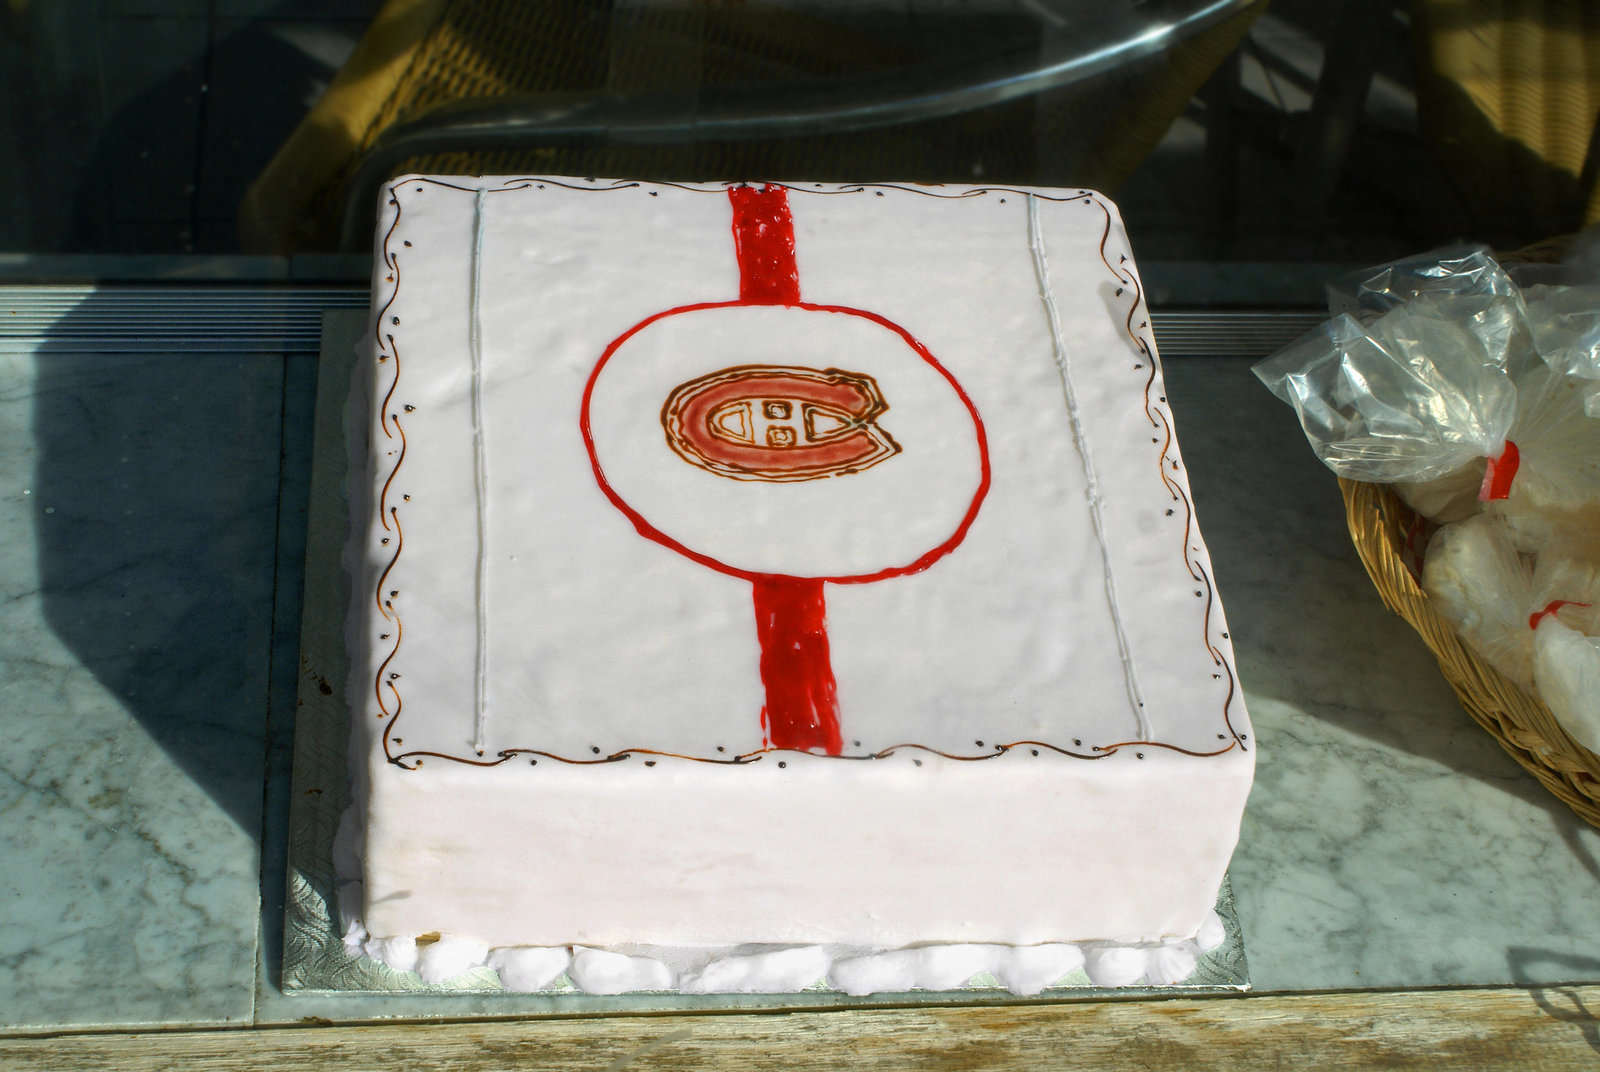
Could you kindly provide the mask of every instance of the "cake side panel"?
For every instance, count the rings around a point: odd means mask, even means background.
[[[429,772],[420,780],[397,771],[377,773],[369,847],[381,864],[368,866],[368,927],[375,936],[448,932],[499,945],[627,944],[844,943],[885,949],[920,942],[1150,941],[1195,934],[1212,906],[1237,835],[1237,818],[1250,782],[1250,760],[1240,753],[1217,762],[1160,752],[1139,760],[1129,753],[1085,766],[1018,754],[995,762],[913,766],[910,761],[843,785],[837,765],[812,757],[735,769],[614,765],[599,771],[497,771],[467,783],[460,768]]]

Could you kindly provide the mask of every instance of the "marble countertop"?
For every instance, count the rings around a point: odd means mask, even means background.
[[[123,319],[120,337],[99,325],[129,315],[114,295],[90,293],[67,300],[42,331],[0,333],[0,861],[0,1030],[211,1025],[519,1013],[517,997],[285,995],[278,985],[311,431],[318,362],[315,330],[279,317],[252,336],[219,329],[204,343]],[[1263,992],[1543,984],[1600,981],[1600,836],[1550,797],[1462,712],[1425,648],[1379,601],[1348,542],[1336,481],[1311,455],[1291,415],[1254,380],[1243,357],[1187,357],[1167,350],[1168,392],[1233,633],[1240,676],[1260,744],[1258,774],[1231,874],[1255,988]]]

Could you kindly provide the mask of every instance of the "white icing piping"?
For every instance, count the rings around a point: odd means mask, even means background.
[[[834,945],[707,947],[630,946],[626,950],[584,947],[489,947],[460,936],[444,935],[427,944],[408,937],[370,937],[359,920],[346,920],[343,941],[348,956],[367,956],[397,971],[416,972],[424,983],[440,986],[458,978],[469,985],[493,986],[479,970],[486,966],[498,974],[501,987],[508,992],[577,991],[594,994],[675,991],[680,994],[781,994],[823,988],[858,996],[926,991],[982,991],[1000,988],[1025,997],[1056,987],[1174,986],[1205,981],[1194,976],[1201,957],[1226,941],[1226,927],[1213,910],[1194,937],[1147,943],[1058,942],[1019,946],[996,944],[937,944],[889,949],[869,949]]]
[[[485,229],[486,190],[478,189],[474,202],[474,226],[472,242],[468,338],[471,364],[470,393],[474,455],[474,475],[477,521],[475,600],[476,618],[476,653],[474,674],[475,722],[473,749],[483,751],[488,714],[486,690],[488,681],[487,610],[488,587],[487,524],[488,493],[481,393],[482,377],[481,317],[480,308],[482,252]]]
[[[1032,254],[1041,297],[1050,323],[1053,355],[1060,374],[1072,429],[1087,483],[1087,500],[1095,534],[1101,550],[1106,592],[1113,628],[1124,670],[1124,676],[1140,739],[1148,740],[1151,735],[1136,671],[1120,612],[1108,543],[1105,534],[1101,508],[1102,499],[1088,439],[1083,428],[1059,316],[1051,287],[1038,215],[1038,200],[1032,193],[1027,195],[1028,207],[1029,245]]]

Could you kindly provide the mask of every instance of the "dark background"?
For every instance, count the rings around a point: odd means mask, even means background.
[[[344,62],[380,4],[377,0],[0,0],[0,254],[30,254],[4,258],[5,276],[25,280],[48,254],[232,254],[240,251],[236,214],[246,189]],[[1157,148],[1113,195],[1121,206],[1142,260],[1311,264],[1372,263],[1462,239],[1483,240],[1504,248],[1547,238],[1550,223],[1485,220],[1462,207],[1449,172],[1419,132],[1412,22],[1408,0],[1275,0],[1234,55],[1190,103]],[[1318,89],[1353,118],[1344,144],[1312,110]],[[1340,80],[1368,65],[1372,79]],[[962,162],[952,162],[951,181],[962,181]]]

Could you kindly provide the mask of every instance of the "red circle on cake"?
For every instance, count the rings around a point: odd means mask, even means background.
[[[978,481],[957,523],[941,540],[906,562],[871,571],[834,574],[791,574],[777,571],[777,575],[801,576],[838,584],[866,583],[921,572],[955,549],[965,538],[991,486],[991,471],[987,440],[981,416],[959,381],[925,346],[901,326],[876,313],[844,306],[797,302],[784,304],[783,308],[858,318],[891,332],[943,380],[970,418],[978,465]],[[614,507],[626,516],[641,535],[717,572],[751,581],[774,576],[776,571],[743,568],[691,547],[660,529],[624,498],[607,478],[596,445],[591,419],[591,408],[597,383],[615,354],[639,333],[669,317],[712,310],[758,307],[762,304],[739,300],[690,304],[656,313],[638,322],[607,345],[588,377],[582,396],[580,428],[597,485]]]

